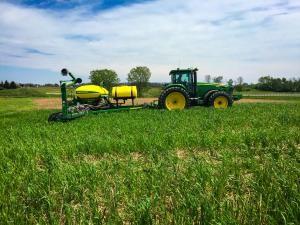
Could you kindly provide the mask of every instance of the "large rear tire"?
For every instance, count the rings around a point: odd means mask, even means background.
[[[220,91],[213,93],[209,98],[209,105],[217,109],[225,109],[232,106],[233,102],[232,96],[227,93],[222,91]]]
[[[182,110],[189,107],[190,105],[190,101],[189,94],[183,88],[177,87],[172,87],[164,90],[161,94],[159,98],[159,108],[164,108],[170,110]]]

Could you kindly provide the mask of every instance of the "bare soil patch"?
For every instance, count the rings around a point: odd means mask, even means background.
[[[35,104],[37,109],[60,109],[61,107],[61,99],[59,98],[35,98],[34,100],[33,98],[33,103]]]

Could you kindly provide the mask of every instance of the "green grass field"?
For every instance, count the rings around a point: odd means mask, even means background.
[[[240,104],[226,110],[216,110],[199,106],[189,110],[173,112],[161,110],[146,110],[95,115],[88,116],[66,123],[49,124],[46,119],[52,111],[46,110],[34,111],[30,99],[14,99],[19,101],[0,99],[0,224],[252,224],[300,224],[300,199],[299,182],[300,166],[300,107],[300,103],[272,104]],[[18,104],[24,104],[24,110],[19,108]],[[5,110],[9,104],[9,110]]]
[[[33,110],[34,109],[34,105],[31,98],[6,98],[0,97],[0,113],[3,115],[7,114],[12,113],[23,111]]]

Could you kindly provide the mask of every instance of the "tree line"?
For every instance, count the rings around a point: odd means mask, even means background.
[[[55,83],[54,84],[52,83],[41,84],[27,83],[18,83],[14,81],[12,81],[10,82],[6,80],[5,82],[1,81],[0,84],[0,90],[7,89],[16,89],[22,87],[59,87],[59,84]]]
[[[235,89],[238,91],[248,91],[252,89],[260,90],[263,91],[284,92],[300,92],[300,78],[295,78],[289,79],[282,77],[284,78],[274,78],[270,76],[264,76],[259,78],[258,83],[252,84],[244,83],[242,77],[239,77],[235,83]]]
[[[18,87],[16,83],[16,82],[13,81],[9,82],[6,80],[5,82],[1,81],[0,86],[0,90],[3,89],[16,89]]]
[[[282,77],[284,78],[276,78],[269,76],[263,76],[259,78],[258,83],[252,84],[245,83],[243,77],[239,76],[234,82],[231,78],[228,83],[232,83],[237,91],[247,91],[253,89],[261,90],[263,91],[284,92],[300,92],[300,78],[295,78],[289,79]],[[211,82],[218,83],[222,83],[223,79],[223,76],[222,76],[211,77],[211,75],[207,75],[204,77],[206,82],[211,83]]]
[[[265,76],[260,78],[259,77],[259,82],[255,86],[256,89],[267,91],[284,92],[300,92],[300,78],[296,79],[296,78],[291,79],[281,78],[274,78],[269,76]]]
[[[234,82],[231,78],[228,82],[234,85],[236,91],[246,91],[254,89],[265,91],[284,92],[300,92],[300,78],[294,78],[290,79],[284,78],[274,78],[270,76],[263,76],[259,78],[258,83],[252,84],[245,83],[243,77],[239,76]],[[113,70],[109,69],[99,69],[90,71],[90,74],[89,78],[91,83],[102,86],[110,90],[112,86],[126,83],[121,83],[117,73]],[[145,66],[138,66],[131,69],[127,75],[127,82],[132,85],[136,85],[140,94],[148,88],[150,84],[149,81],[151,77],[151,72],[149,68]],[[58,84],[48,84],[40,85],[29,83],[24,84],[20,83],[18,84],[13,81],[9,82],[6,80],[5,82],[1,81],[0,85],[0,89],[15,89],[19,87],[34,87],[41,86],[54,87],[58,87]],[[222,83],[224,79],[223,80],[223,76],[217,76],[205,75],[204,78],[205,82],[212,83]],[[162,86],[162,83],[154,83],[150,86]]]

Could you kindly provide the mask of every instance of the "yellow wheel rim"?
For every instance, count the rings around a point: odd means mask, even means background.
[[[166,97],[165,104],[167,109],[170,110],[180,110],[184,109],[186,105],[186,101],[185,97],[182,93],[178,92],[172,92]]]
[[[214,108],[219,108],[223,109],[228,107],[228,99],[224,96],[220,96],[216,98],[215,97],[214,104]]]

